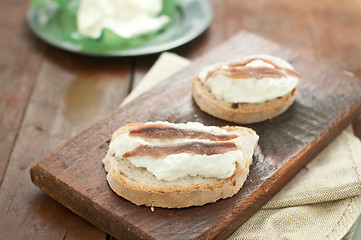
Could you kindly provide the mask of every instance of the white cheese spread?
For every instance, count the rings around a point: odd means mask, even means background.
[[[187,176],[197,176],[223,178],[231,177],[234,172],[237,163],[243,166],[245,163],[242,153],[239,149],[241,145],[240,138],[238,137],[227,141],[233,141],[236,145],[238,150],[230,151],[223,154],[204,155],[185,153],[172,154],[157,158],[149,156],[134,156],[128,158],[131,163],[137,167],[145,167],[149,172],[153,173],[158,180],[163,180],[170,181]],[[170,140],[168,139],[155,139],[130,136],[126,133],[119,136],[114,140],[112,142],[109,147],[110,151],[114,152],[116,157],[122,158],[123,154],[133,150],[142,145],[160,146],[171,145],[178,143],[183,143],[195,141],[202,142],[211,142],[207,139],[197,139],[179,138]],[[237,132],[230,132],[216,127],[208,126],[204,126],[203,124],[191,122],[183,124],[176,124],[165,122],[154,122],[146,124],[158,123],[176,128],[210,132],[217,134],[223,134],[227,135],[232,134],[237,134]]]
[[[220,100],[232,103],[261,103],[284,96],[293,90],[298,84],[299,79],[297,75],[290,74],[286,71],[284,71],[284,76],[280,77],[264,77],[260,78],[256,77],[238,78],[236,76],[231,77],[221,73],[208,75],[213,72],[227,69],[230,65],[227,63],[222,63],[203,69],[198,76],[203,83],[203,84],[207,86],[215,97]],[[262,68],[275,69],[275,65],[284,70],[294,70],[293,66],[284,60],[279,58],[268,55],[255,55],[237,60],[242,63],[248,59],[256,59],[244,65],[244,67],[253,68]]]
[[[99,38],[105,28],[110,30],[121,37],[128,38],[150,33],[161,29],[170,20],[168,16],[158,16],[158,15],[162,9],[163,0],[81,0],[77,16],[77,24],[79,32],[91,38]]]

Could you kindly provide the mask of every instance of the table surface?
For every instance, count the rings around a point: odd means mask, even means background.
[[[34,162],[65,141],[118,107],[121,102],[142,78],[159,56],[155,55],[124,58],[100,58],[81,56],[51,47],[37,38],[29,29],[26,22],[26,13],[30,1],[18,0],[0,0],[0,182],[0,236],[7,236],[7,239],[111,239],[108,235],[70,211],[46,195],[31,182],[28,170]],[[241,30],[247,30],[269,39],[289,48],[307,58],[326,63],[333,67],[340,68],[361,76],[361,26],[361,0],[342,1],[338,0],[306,0],[302,1],[272,0],[237,1],[231,0],[211,0],[214,10],[214,18],[208,30],[196,39],[171,51],[192,60],[209,51]],[[352,124],[357,136],[361,137],[361,116]]]

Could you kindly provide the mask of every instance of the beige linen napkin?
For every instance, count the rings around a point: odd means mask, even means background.
[[[346,239],[352,239],[354,226],[361,212],[361,143],[349,129],[343,132],[302,170],[276,195],[235,232],[229,239]],[[123,103],[129,102],[137,96],[184,67],[190,64],[190,61],[177,55],[169,53],[163,53],[144,78]]]

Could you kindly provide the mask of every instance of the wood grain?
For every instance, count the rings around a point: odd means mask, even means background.
[[[105,231],[118,238],[177,239],[195,239],[224,238],[228,236],[274,195],[314,156],[361,112],[361,83],[355,78],[335,69],[309,61],[273,43],[251,34],[242,32],[220,47],[197,60],[189,67],[159,86],[144,94],[134,101],[117,110],[68,141],[33,165],[31,173],[33,182],[59,202]],[[199,121],[209,125],[224,125],[229,123],[214,118],[200,111],[194,103],[190,94],[192,77],[204,66],[236,57],[240,55],[253,54],[260,52],[272,54],[286,59],[292,63],[301,75],[302,79],[300,90],[295,103],[285,114],[273,120],[251,126],[260,136],[259,148],[256,153],[249,177],[241,191],[234,197],[204,206],[178,210],[170,209],[156,209],[153,213],[148,208],[136,206],[114,194],[109,188],[105,180],[105,172],[100,161],[105,155],[112,132],[126,123],[165,120],[173,122]]]
[[[0,232],[6,232],[9,239],[21,239],[26,232],[27,238],[46,239],[62,239],[65,235],[69,238],[106,239],[106,234],[86,221],[73,214],[44,194],[29,181],[29,170],[32,163],[43,155],[83,129],[97,119],[101,118],[119,105],[122,99],[128,94],[130,79],[130,62],[126,59],[115,62],[110,59],[103,59],[102,64],[96,59],[91,60],[87,58],[51,48],[52,51],[46,52],[36,80],[38,84],[33,90],[33,94],[28,103],[28,107],[18,136],[20,140],[14,146],[7,171],[8,175],[16,177],[12,178],[5,178],[0,192],[1,210],[8,219],[0,227]],[[23,214],[24,218],[17,222],[18,216]],[[119,64],[128,67],[119,69]]]
[[[105,113],[114,109],[118,104],[110,105],[110,101],[120,101],[123,96],[124,88],[134,86],[158,55],[123,60],[116,58],[103,62],[113,66],[102,71],[103,75],[115,75],[122,71],[129,72],[128,76],[120,74],[119,79],[112,78],[113,84],[102,84],[91,76],[99,74],[98,70],[93,68],[99,63],[102,68],[103,58],[80,58],[49,46],[35,37],[26,26],[26,10],[31,0],[0,0],[0,121],[0,175],[3,180],[0,190],[0,235],[9,239],[84,239],[91,235],[93,238],[104,239],[106,235],[45,195],[31,183],[28,174],[30,164],[44,154],[100,117]],[[211,0],[214,10],[214,19],[209,29],[197,39],[174,50],[178,54],[193,60],[210,51],[220,43],[242,29],[249,30],[292,49],[303,56],[351,71],[361,77],[359,58],[361,54],[360,0],[341,1],[337,0],[300,1],[278,0],[271,1],[263,0],[246,1],[222,0]],[[66,98],[67,91],[60,90],[57,97],[47,104],[48,99],[39,97],[48,88],[53,91],[52,83],[41,86],[55,75],[57,81],[72,81],[67,78],[70,68],[63,68],[59,61],[67,61],[73,58],[81,61],[82,68],[77,72],[75,64],[72,71],[80,75],[83,80],[74,85],[72,92],[77,89],[81,92],[83,86],[88,89],[98,89],[107,92],[106,98],[109,102],[97,105],[101,110],[88,106],[81,111],[71,111],[69,122],[69,111],[62,112],[62,108],[72,109],[71,104],[80,107],[79,103],[71,101],[57,101]],[[92,95],[86,95],[89,102],[93,102],[100,97],[105,101],[105,95],[98,92],[92,100]],[[361,117],[353,125],[357,135],[361,136]],[[56,58],[52,61],[54,70],[44,70],[43,62],[48,65],[49,58]],[[68,99],[77,100],[73,93]],[[54,113],[58,113],[56,120],[51,117]],[[40,82],[38,76],[41,71],[42,77]],[[89,60],[89,71],[85,67]],[[30,99],[37,99],[30,104]],[[33,113],[27,114],[31,108]],[[34,89],[44,89],[35,92]],[[131,79],[136,80],[132,85]],[[117,81],[123,82],[118,86]],[[70,125],[75,122],[75,126]]]
[[[19,3],[20,1],[0,1],[0,11],[7,14],[0,14],[0,20],[2,23],[0,29],[0,47],[1,51],[0,64],[0,151],[0,186],[3,179],[12,150],[30,97],[35,84],[42,57],[44,53],[45,47],[41,42],[36,39],[27,38],[33,34],[27,28],[22,18],[14,18],[9,16],[20,16],[26,13],[27,8]],[[8,33],[12,31],[12,36],[18,36],[22,35],[25,37],[12,40]]]

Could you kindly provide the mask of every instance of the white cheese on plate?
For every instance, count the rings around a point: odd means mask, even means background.
[[[164,15],[158,17],[158,15],[162,9],[163,0],[81,0],[77,16],[77,24],[79,32],[91,38],[98,38],[101,36],[103,29],[108,29],[120,36],[126,38],[130,38],[149,33],[154,32],[164,27],[169,21],[169,17]]]

